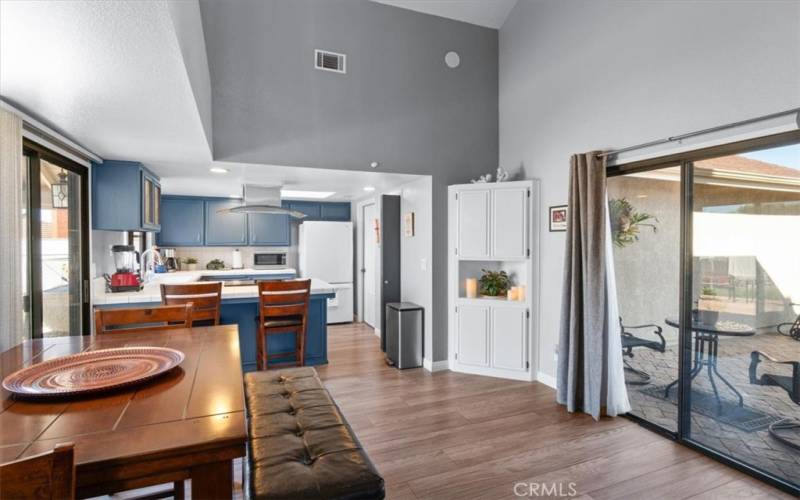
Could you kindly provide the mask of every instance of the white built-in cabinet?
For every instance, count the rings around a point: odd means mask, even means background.
[[[450,307],[449,336],[449,364],[451,370],[477,374],[527,380],[536,380],[536,339],[538,327],[538,270],[537,229],[539,200],[537,180],[460,185],[449,186],[449,303]],[[512,301],[494,298],[466,298],[466,278],[479,278],[482,269],[503,269],[513,276],[515,285],[525,285],[526,297],[524,301]]]

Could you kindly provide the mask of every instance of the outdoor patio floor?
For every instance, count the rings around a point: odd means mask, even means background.
[[[800,342],[772,332],[742,338],[720,337],[719,344],[718,370],[743,395],[745,408],[756,410],[768,415],[781,418],[790,417],[800,420],[800,406],[793,403],[786,392],[779,387],[755,385],[750,383],[749,377],[750,355],[756,349],[777,358],[800,359]],[[691,420],[691,438],[699,443],[741,460],[774,475],[787,479],[796,484],[800,482],[800,452],[781,443],[771,436],[766,428],[749,432],[719,421],[709,416],[692,411]],[[673,431],[677,428],[678,411],[675,403],[667,399],[645,393],[655,387],[662,387],[676,379],[678,372],[678,360],[677,345],[669,346],[665,353],[640,348],[634,351],[634,358],[625,358],[632,367],[649,373],[652,377],[650,383],[645,385],[628,385],[629,395],[634,414]],[[791,375],[791,366],[762,362],[759,366],[758,374],[767,373]],[[692,390],[714,394],[705,368],[693,381]],[[730,404],[737,404],[737,396],[726,386],[717,379],[717,387],[722,398]]]

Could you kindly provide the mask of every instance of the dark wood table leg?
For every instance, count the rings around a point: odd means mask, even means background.
[[[190,472],[191,484],[191,495],[192,499],[207,499],[212,500],[221,499],[231,499],[233,492],[233,464],[232,459],[193,467]]]

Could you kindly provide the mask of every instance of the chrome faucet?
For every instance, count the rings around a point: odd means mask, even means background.
[[[158,250],[158,247],[154,246],[142,252],[140,257],[141,263],[140,270],[142,282],[145,283],[151,280],[155,273],[154,267],[156,263],[162,266],[163,262],[162,257]],[[152,262],[148,263],[146,258],[152,253]]]

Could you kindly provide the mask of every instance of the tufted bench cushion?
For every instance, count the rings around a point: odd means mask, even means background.
[[[248,415],[250,481],[250,497],[257,499],[384,499],[384,480],[378,473],[313,368],[304,367],[280,370],[246,373],[245,378],[245,390]]]

